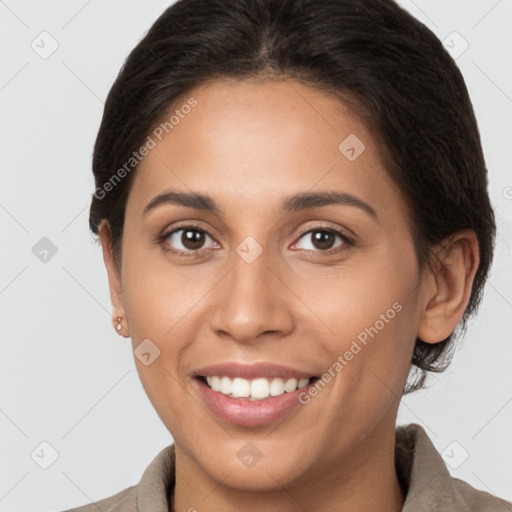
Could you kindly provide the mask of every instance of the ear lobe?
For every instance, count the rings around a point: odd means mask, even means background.
[[[462,317],[469,301],[474,279],[479,263],[479,253],[478,240],[474,231],[469,228],[458,232],[444,240],[439,246],[439,250],[435,255],[435,262],[430,274],[423,284],[425,291],[424,304],[418,328],[418,338],[427,343],[437,343],[447,338],[452,334]]]
[[[111,300],[113,307],[113,317],[123,317],[125,314],[122,295],[120,269],[118,269],[112,250],[111,243],[111,231],[107,220],[103,219],[98,227],[100,240],[103,254],[103,258],[107,272]]]

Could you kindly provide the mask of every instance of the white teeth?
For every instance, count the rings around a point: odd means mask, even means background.
[[[279,378],[273,378],[270,384],[269,391],[269,392],[271,396],[277,396],[282,395],[285,391],[284,383],[283,379]]]
[[[297,379],[293,378],[289,379],[285,382],[284,388],[286,392],[292,392],[296,390],[297,388]]]
[[[260,400],[268,398],[270,396],[278,396],[287,392],[289,393],[304,387],[310,382],[309,378],[300,379],[292,378],[285,380],[281,378],[275,378],[271,379],[263,378],[257,378],[253,380],[249,380],[238,377],[231,379],[225,376],[207,376],[206,381],[213,391],[217,391],[234,398],[239,398],[251,400]]]
[[[261,399],[267,398],[269,396],[269,392],[270,386],[268,380],[265,378],[259,378],[251,381],[250,391],[250,395],[252,398]]]
[[[249,397],[250,393],[250,381],[238,377],[232,380],[232,386],[231,395],[236,398],[241,397]],[[225,394],[230,394],[226,392],[221,388],[221,392]],[[223,381],[225,379],[230,381],[229,377],[223,377]]]
[[[232,380],[227,377],[222,377],[220,380],[220,386],[219,391],[224,394],[231,394],[232,390]]]
[[[304,387],[309,383],[310,379],[306,378],[303,379],[300,379],[299,378],[297,386],[299,390],[300,389]]]
[[[211,382],[210,384],[213,390],[215,391],[219,391],[220,389],[220,383],[221,381],[219,377],[218,376],[215,376],[211,377]]]

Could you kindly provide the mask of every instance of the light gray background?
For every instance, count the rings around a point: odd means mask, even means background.
[[[138,482],[145,467],[172,438],[153,409],[139,381],[128,340],[118,336],[111,327],[108,285],[100,248],[94,244],[88,230],[88,208],[94,180],[90,168],[92,147],[102,115],[103,102],[126,55],[168,5],[169,1],[38,1],[0,0],[0,65],[1,153],[0,223],[2,236],[0,286],[1,336],[0,379],[0,511],[58,511],[99,500]],[[473,100],[490,175],[490,192],[497,218],[499,233],[494,266],[479,315],[470,325],[468,333],[448,372],[430,379],[430,388],[403,399],[398,424],[413,422],[423,425],[451,468],[451,473],[475,486],[512,501],[512,380],[511,376],[512,344],[510,322],[512,314],[512,162],[512,0],[401,0],[401,4],[459,52],[465,43],[451,33],[458,32],[470,46],[457,59]],[[46,440],[59,454],[49,469],[42,469],[30,455]],[[42,237],[50,238],[58,252],[44,264],[31,250]],[[53,38],[59,46],[46,60],[32,49],[31,42],[50,50]],[[39,35],[46,30],[52,37]]]

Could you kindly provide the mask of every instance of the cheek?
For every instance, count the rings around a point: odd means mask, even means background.
[[[327,326],[334,338],[347,340],[358,337],[362,341],[373,334],[388,332],[392,330],[392,326],[401,320],[406,314],[412,314],[414,310],[410,303],[415,300],[416,270],[413,260],[392,259],[389,257],[373,255],[371,259],[361,258],[339,269],[324,269],[310,275],[302,274],[293,285],[296,292],[311,309],[314,314]]]
[[[185,293],[179,292],[184,289],[184,284],[180,281],[178,273],[172,274],[167,270],[151,264],[148,260],[148,251],[127,243],[126,246],[122,276],[123,282],[123,301],[127,316],[135,363],[144,389],[157,411],[168,410],[167,397],[175,394],[176,378],[186,339],[182,331],[184,324],[183,320],[197,299],[193,291]]]
[[[150,250],[143,247],[137,247],[135,243],[131,249],[128,241],[126,248],[127,255],[123,272],[123,299],[129,321],[130,333],[134,339],[140,341],[145,338],[149,338],[157,340],[170,340],[175,332],[182,326],[178,324],[192,314],[194,309],[208,289],[208,282],[196,275],[197,271],[186,267],[170,263],[159,248]],[[174,347],[179,340],[175,338],[173,342]]]
[[[316,313],[329,328],[330,334],[322,339],[323,351],[328,357],[331,365],[338,361],[337,371],[345,376],[337,381],[343,389],[342,393],[357,392],[361,403],[373,402],[380,397],[394,393],[401,395],[404,381],[409,371],[411,356],[417,330],[417,268],[413,254],[404,249],[405,257],[386,257],[383,253],[380,258],[365,262],[329,281],[329,286],[322,294],[318,288],[313,294]]]

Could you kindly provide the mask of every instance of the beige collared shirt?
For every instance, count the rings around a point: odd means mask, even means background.
[[[421,425],[413,424],[396,427],[395,462],[398,476],[406,497],[402,512],[455,512],[459,511],[472,512],[512,512],[512,503],[496,497],[486,492],[477,490],[464,481],[451,476],[444,461]],[[138,484],[129,487],[112,496],[65,512],[169,512],[171,499],[175,480],[175,462],[174,443],[160,451],[144,472]]]

